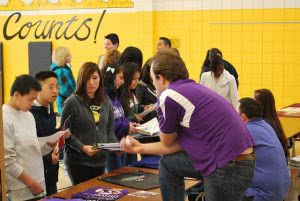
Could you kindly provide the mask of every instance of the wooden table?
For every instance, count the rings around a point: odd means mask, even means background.
[[[292,156],[295,156],[295,137],[300,131],[300,113],[290,113],[278,111],[277,113],[279,117],[281,123],[287,139],[291,139],[293,143],[293,151]],[[293,107],[300,108],[300,103],[296,103],[288,106],[286,107]]]
[[[74,194],[88,189],[94,186],[101,186],[105,187],[114,188],[125,189],[129,191],[129,193],[135,192],[140,190],[129,188],[130,187],[121,186],[113,184],[98,180],[99,179],[95,178],[77,185],[73,186],[68,189],[53,195],[50,197],[58,197],[67,198],[69,199]],[[152,169],[141,168],[129,167],[123,167],[113,171],[110,173],[102,175],[102,177],[111,176],[130,172],[138,170],[158,174],[158,170]],[[147,198],[146,200],[151,201],[161,201],[161,195],[159,187],[154,189],[151,189],[148,191],[160,193]],[[124,201],[132,201],[132,200],[136,201],[145,200],[145,198],[142,198],[130,196],[127,195],[117,200]],[[185,180],[185,189],[191,188],[193,186],[200,182],[196,180]]]
[[[295,134],[299,132],[300,132],[300,113],[289,113],[278,111],[277,113],[281,122],[287,138],[289,138],[293,136]],[[287,107],[295,107],[300,108],[300,103],[296,103],[294,104]]]

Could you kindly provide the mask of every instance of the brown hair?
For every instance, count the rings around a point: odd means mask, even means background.
[[[156,76],[160,75],[167,79],[168,81],[173,82],[180,79],[185,79],[189,77],[189,74],[185,64],[183,60],[177,55],[167,50],[160,50],[154,55],[152,65],[153,71]]]
[[[81,67],[78,74],[77,81],[76,90],[75,94],[79,95],[85,102],[89,102],[90,100],[86,92],[86,85],[88,81],[91,77],[93,73],[97,72],[99,74],[100,80],[99,87],[96,92],[95,95],[95,100],[94,98],[95,103],[99,105],[104,102],[106,101],[106,96],[105,96],[103,80],[100,70],[97,64],[92,62],[85,62]]]
[[[103,66],[99,66],[100,69],[104,69],[102,71],[102,73],[105,73],[108,66],[113,67],[115,67],[117,64],[121,56],[121,53],[117,50],[113,50],[111,51],[106,51],[106,52],[103,59],[104,59]]]
[[[287,142],[282,126],[276,112],[275,101],[274,97],[271,91],[267,89],[257,89],[259,90],[255,90],[255,98],[261,106],[262,118],[266,120],[272,127],[277,135],[278,138],[282,146],[286,156],[288,159],[289,154]]]

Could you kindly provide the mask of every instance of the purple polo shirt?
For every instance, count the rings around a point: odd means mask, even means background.
[[[233,107],[225,99],[209,89],[189,79],[183,79],[170,83],[168,88],[160,96],[158,102],[158,117],[160,129],[162,133],[167,134],[177,133],[180,144],[193,162],[194,166],[203,176],[207,176],[213,172],[217,168],[221,168],[240,154],[249,147],[253,145],[253,140],[248,130]]]

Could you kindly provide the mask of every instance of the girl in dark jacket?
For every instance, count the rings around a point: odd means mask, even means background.
[[[114,131],[114,116],[112,106],[106,95],[105,96],[103,81],[100,71],[96,63],[88,62],[83,64],[79,72],[77,82],[76,90],[75,94],[68,98],[64,104],[62,115],[62,124],[70,115],[70,128],[72,135],[66,142],[65,157],[65,161],[68,173],[73,184],[77,184],[98,176],[104,173],[106,151],[95,148],[97,143],[108,143],[117,142]]]
[[[122,99],[120,91],[120,87],[124,84],[124,79],[123,72],[124,66],[116,67],[107,66],[106,68],[105,66],[106,72],[103,73],[105,90],[112,104],[114,112],[114,129],[116,137],[120,140],[125,136],[136,132],[136,123],[129,121],[125,114],[122,104]],[[107,154],[106,165],[106,171],[109,172],[122,166],[121,158],[116,154],[118,153],[110,152]]]

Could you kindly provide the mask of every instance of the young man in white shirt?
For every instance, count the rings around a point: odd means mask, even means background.
[[[9,103],[3,105],[3,116],[4,138],[4,148],[5,162],[6,180],[7,192],[12,201],[35,199],[42,196],[45,189],[44,171],[42,156],[50,152],[57,143],[50,143],[40,142],[37,137],[35,121],[33,116],[29,111],[41,88],[39,82],[29,75],[22,75],[17,77],[12,86],[10,94],[11,96]]]

